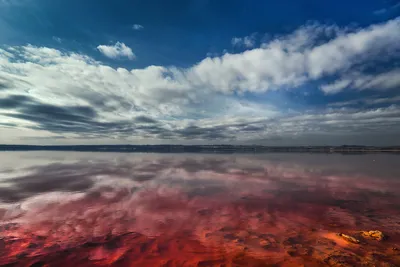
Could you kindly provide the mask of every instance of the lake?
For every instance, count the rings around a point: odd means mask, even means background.
[[[221,266],[400,266],[400,155],[370,154],[361,155],[282,153],[258,154],[162,154],[51,152],[0,152],[0,266]]]

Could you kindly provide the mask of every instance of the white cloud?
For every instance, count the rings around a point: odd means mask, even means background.
[[[296,87],[308,81],[348,71],[352,67],[358,65],[385,59],[385,57],[396,57],[400,48],[400,35],[396,33],[400,31],[400,19],[395,19],[382,24],[374,25],[370,27],[351,32],[337,32],[329,41],[322,43],[316,41],[318,36],[332,36],[333,27],[317,26],[301,28],[294,34],[270,41],[260,48],[249,50],[239,54],[226,54],[218,58],[207,58],[188,70],[188,78],[196,84],[212,87],[216,90],[225,92],[242,91],[263,92],[284,87]]]
[[[253,38],[249,37],[245,37],[243,41],[244,46],[248,48],[253,48],[255,45],[255,40]]]
[[[400,88],[400,69],[395,69],[388,72],[374,75],[361,75],[354,80],[352,84],[354,88],[365,89],[386,90],[384,89]]]
[[[387,98],[388,97],[384,98],[369,99],[365,99],[364,102],[364,103],[369,105],[380,104],[393,103],[400,102],[400,96],[395,96],[397,97]]]
[[[333,83],[324,85],[321,86],[321,90],[327,94],[332,94],[337,93],[348,87],[351,83],[351,81],[346,79],[342,79],[344,80],[339,80]]]
[[[337,93],[347,88],[351,88],[361,90],[373,89],[374,90],[384,90],[400,88],[400,69],[394,69],[387,72],[372,75],[368,75],[361,73],[354,73],[345,75],[340,79],[331,84],[321,86],[321,90],[328,94],[332,94]]]
[[[138,24],[134,24],[132,27],[132,29],[137,30],[141,30],[145,28],[142,26],[143,25]]]
[[[131,48],[127,47],[124,43],[117,42],[116,44],[111,46],[103,45],[99,45],[97,48],[101,53],[107,57],[114,59],[118,58],[125,57],[131,60],[135,59],[135,57],[136,57]]]
[[[339,71],[345,71],[356,64],[376,59],[379,56],[386,56],[388,52],[394,53],[399,50],[400,39],[400,35],[392,33],[400,31],[400,19],[395,19],[384,24],[374,25],[368,28],[359,30],[355,32],[341,35],[327,43],[317,46],[308,51],[307,56],[307,67],[309,75],[313,78],[318,78],[324,75],[334,74]]]
[[[347,132],[344,126],[362,129],[368,123],[382,119],[377,125],[387,130],[399,121],[386,113],[397,114],[398,109],[365,111],[349,110],[345,112],[326,111],[321,114],[287,114],[279,112],[279,107],[243,102],[229,93],[253,92],[258,93],[285,88],[293,88],[308,82],[335,75],[342,76],[359,65],[372,63],[390,56],[396,57],[396,53],[400,48],[400,18],[385,23],[349,32],[330,26],[312,25],[301,28],[292,34],[273,39],[258,48],[235,54],[227,53],[219,57],[207,58],[185,69],[175,67],[151,66],[141,69],[112,68],[85,55],[63,52],[51,48],[28,45],[21,47],[7,47],[0,51],[0,100],[6,100],[9,107],[0,106],[0,122],[38,132],[38,136],[53,136],[68,133],[68,138],[107,139],[141,138],[147,140],[171,138],[180,142],[186,138],[193,140],[236,138],[243,140],[283,135],[328,134]],[[339,91],[350,85],[364,89],[378,89],[393,88],[396,80],[396,70],[389,75],[364,77],[353,81],[348,85],[344,82],[325,87],[326,91]],[[98,46],[99,51],[111,58],[125,57],[134,59],[133,51],[121,42],[111,46]],[[146,116],[157,121],[156,125],[139,127],[135,119],[139,116]],[[50,110],[57,110],[53,117],[45,115]],[[368,119],[359,119],[369,112]],[[15,99],[14,95],[28,97]],[[57,120],[56,115],[62,117]]]

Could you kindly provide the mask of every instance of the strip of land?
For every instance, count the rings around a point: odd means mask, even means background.
[[[243,145],[72,145],[58,146],[50,145],[46,146],[26,145],[0,145],[0,151],[69,151],[92,152],[102,152],[149,153],[261,153],[284,152],[311,153],[395,153],[400,153],[400,146],[388,146],[384,147],[370,146],[353,146],[349,145],[337,146],[273,146]]]

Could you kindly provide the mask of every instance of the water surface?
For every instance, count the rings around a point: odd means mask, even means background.
[[[396,266],[400,265],[400,180],[400,156],[381,154],[362,155],[292,154],[236,155],[82,153],[62,152],[1,152],[0,157],[0,265],[11,266],[278,266]],[[386,237],[382,240],[364,237],[359,231],[380,230]],[[338,233],[354,237],[359,243],[350,242]]]

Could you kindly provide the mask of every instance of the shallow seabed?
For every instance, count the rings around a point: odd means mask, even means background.
[[[361,155],[289,154],[241,155],[150,154],[79,153],[61,152],[1,152],[0,157],[0,266],[251,266],[400,266],[400,167],[400,156],[381,154]]]

